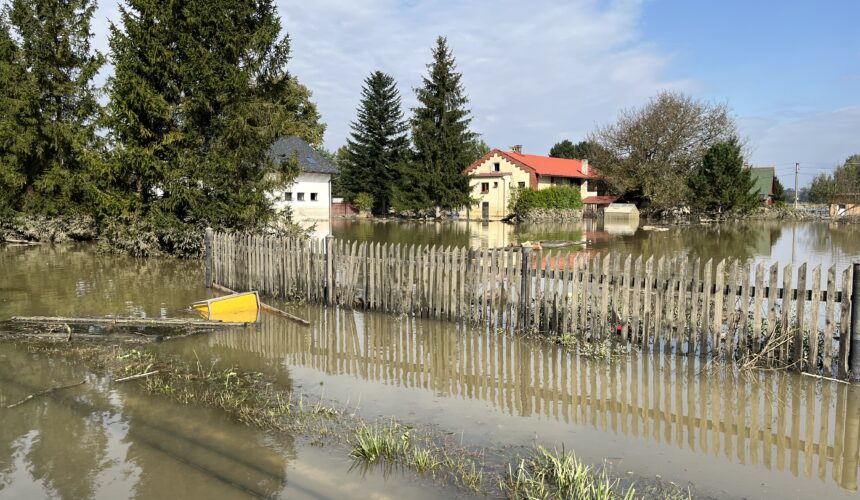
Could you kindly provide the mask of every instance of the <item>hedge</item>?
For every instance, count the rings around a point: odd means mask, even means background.
[[[579,187],[563,186],[554,186],[546,189],[539,189],[526,188],[519,191],[514,207],[514,212],[519,212],[532,209],[579,209],[583,207],[583,204]]]

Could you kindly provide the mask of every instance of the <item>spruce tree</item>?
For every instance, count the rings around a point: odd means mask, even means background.
[[[7,214],[19,208],[26,183],[26,176],[19,156],[29,148],[22,126],[24,103],[23,97],[27,84],[27,79],[24,71],[19,48],[11,36],[5,10],[0,12],[0,79],[3,83],[0,87],[0,215]]]
[[[269,156],[270,146],[282,135],[298,135],[312,144],[320,144],[324,130],[308,90],[284,69],[290,54],[289,38],[281,35],[280,21],[272,0],[189,0],[180,5],[168,0],[127,0],[122,15],[123,26],[112,29],[111,44],[117,70],[112,82],[110,112],[116,156],[111,163],[113,177],[129,179],[123,189],[144,202],[139,206],[155,218],[158,225],[209,224],[217,227],[254,228],[269,222],[274,214],[265,192],[279,184],[284,185],[295,172]]]
[[[346,158],[340,176],[339,184],[349,198],[354,199],[359,193],[369,193],[374,199],[373,212],[377,214],[386,214],[391,205],[392,193],[392,186],[399,184],[398,165],[407,157],[408,151],[407,126],[401,110],[401,100],[394,78],[380,71],[375,71],[365,79],[362,91],[362,97],[357,113],[357,120],[351,123],[352,132],[346,146]]]
[[[100,110],[92,80],[103,64],[103,57],[90,48],[90,25],[96,4],[90,0],[14,0],[9,11],[9,19],[19,42],[18,47],[11,47],[7,39],[0,42],[6,46],[3,58],[17,86],[4,92],[3,99],[14,107],[15,115],[4,117],[4,136],[9,124],[18,137],[3,139],[3,181],[15,189],[14,209],[52,215],[91,209],[97,195],[92,182],[91,170],[98,161],[98,138],[95,132],[95,123]]]
[[[475,134],[468,129],[471,121],[470,112],[467,108],[468,100],[461,83],[461,74],[456,71],[455,60],[445,37],[439,37],[432,52],[433,62],[428,65],[428,75],[423,78],[423,85],[415,90],[419,105],[413,109],[412,128],[412,139],[415,150],[414,160],[402,169],[407,179],[403,184],[402,190],[409,204],[417,208],[429,208],[434,207],[447,210],[460,208],[470,203],[469,177],[463,171],[471,163],[474,149],[473,142]]]
[[[730,211],[742,211],[751,209],[758,203],[757,194],[752,192],[754,185],[750,170],[744,166],[744,160],[740,145],[736,139],[712,145],[706,152],[701,163],[692,173],[689,183],[691,194],[691,204],[698,209],[720,213]]]

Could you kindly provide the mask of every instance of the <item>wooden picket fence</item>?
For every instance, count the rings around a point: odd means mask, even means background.
[[[215,282],[235,290],[257,290],[265,295],[359,309],[478,324],[491,327],[559,334],[575,333],[591,340],[626,340],[645,349],[747,360],[756,356],[766,363],[841,377],[848,375],[853,274],[850,266],[844,269],[800,266],[759,263],[753,270],[747,263],[680,258],[659,258],[565,250],[543,251],[525,247],[484,249],[346,241],[330,237],[317,239],[215,233],[207,236],[207,283]]]

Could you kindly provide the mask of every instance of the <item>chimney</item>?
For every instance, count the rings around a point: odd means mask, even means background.
[[[582,172],[584,175],[588,175],[589,171],[589,166],[588,159],[583,159],[581,160],[582,168]]]
[[[510,151],[522,154],[522,145],[514,145],[509,147]]]

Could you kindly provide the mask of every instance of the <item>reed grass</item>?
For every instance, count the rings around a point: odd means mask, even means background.
[[[521,460],[518,466],[509,465],[507,477],[500,484],[500,488],[507,497],[513,499],[567,499],[600,500],[629,499],[635,498],[635,491],[632,487],[620,492],[618,480],[611,480],[605,470],[597,471],[591,467],[582,463],[574,454],[562,450],[552,452],[543,447],[538,447],[532,457]]]

